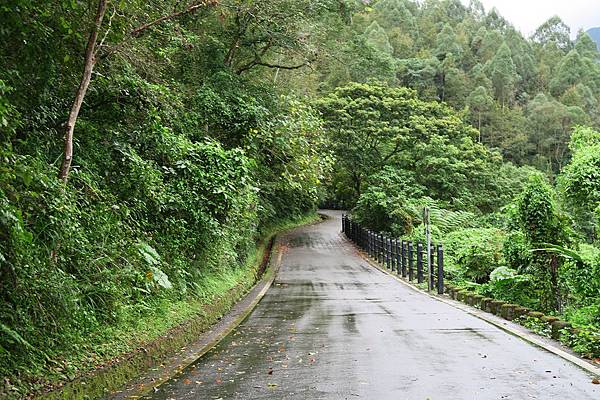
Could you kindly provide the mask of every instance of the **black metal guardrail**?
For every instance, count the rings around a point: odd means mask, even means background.
[[[347,215],[342,215],[342,231],[346,237],[363,250],[372,259],[392,271],[411,281],[415,280],[415,271],[417,283],[424,283],[424,273],[432,279],[427,286],[432,289],[437,288],[437,294],[444,294],[444,269],[443,246],[431,244],[429,251],[423,250],[427,245],[419,241],[415,243],[411,241],[388,237],[380,233],[364,228],[358,223],[350,219]],[[431,273],[425,269],[431,264]],[[432,263],[426,262],[428,257]]]

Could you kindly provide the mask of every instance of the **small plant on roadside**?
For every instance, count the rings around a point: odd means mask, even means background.
[[[521,316],[513,321],[527,328],[533,332],[541,336],[549,338],[551,337],[551,329],[549,325],[545,322],[538,318],[529,316]]]
[[[576,352],[587,358],[596,358],[600,357],[600,333],[597,328],[589,327],[576,328],[575,330],[568,328],[561,330],[560,342],[571,348]]]

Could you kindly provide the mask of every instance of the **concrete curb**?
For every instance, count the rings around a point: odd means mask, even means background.
[[[551,342],[532,332],[518,329],[516,324],[511,322],[508,319],[504,320],[494,315],[490,315],[486,312],[468,305],[450,299],[446,296],[429,293],[418,288],[384,267],[380,266],[353,243],[346,239],[344,235],[340,234],[340,236],[354,247],[357,252],[367,263],[381,272],[392,277],[397,281],[416,292],[451,306],[467,313],[527,342],[558,356],[576,365],[596,377],[600,377],[600,368],[583,359],[560,348],[560,344]],[[470,301],[481,301],[489,299],[481,299],[477,298]],[[463,293],[464,300],[468,301],[467,295]]]

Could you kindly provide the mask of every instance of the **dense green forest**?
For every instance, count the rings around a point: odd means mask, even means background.
[[[568,27],[556,16],[541,26],[527,39],[494,10],[485,10],[477,0],[465,7],[459,0],[384,0],[368,2],[350,0],[54,1],[7,0],[0,7],[0,390],[0,396],[17,397],[66,381],[139,345],[132,337],[153,338],[198,312],[202,305],[244,280],[251,279],[257,241],[277,226],[307,217],[320,205],[352,209],[356,218],[373,228],[416,239],[422,235],[420,213],[423,205],[432,208],[435,240],[446,243],[452,279],[487,294],[541,310],[560,313],[583,329],[571,344],[586,355],[600,355],[595,335],[600,327],[600,245],[597,234],[600,211],[600,55],[592,39],[581,31],[573,41]]]

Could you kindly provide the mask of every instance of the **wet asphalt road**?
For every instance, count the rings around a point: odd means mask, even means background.
[[[600,387],[591,383],[592,378],[586,372],[556,356],[529,344],[489,324],[451,306],[414,291],[367,264],[340,235],[340,212],[327,211],[332,219],[320,224],[298,229],[282,239],[287,245],[276,281],[250,316],[229,336],[175,379],[160,387],[151,398],[160,399],[412,399],[419,400],[460,399],[556,399],[567,400],[600,399]]]

